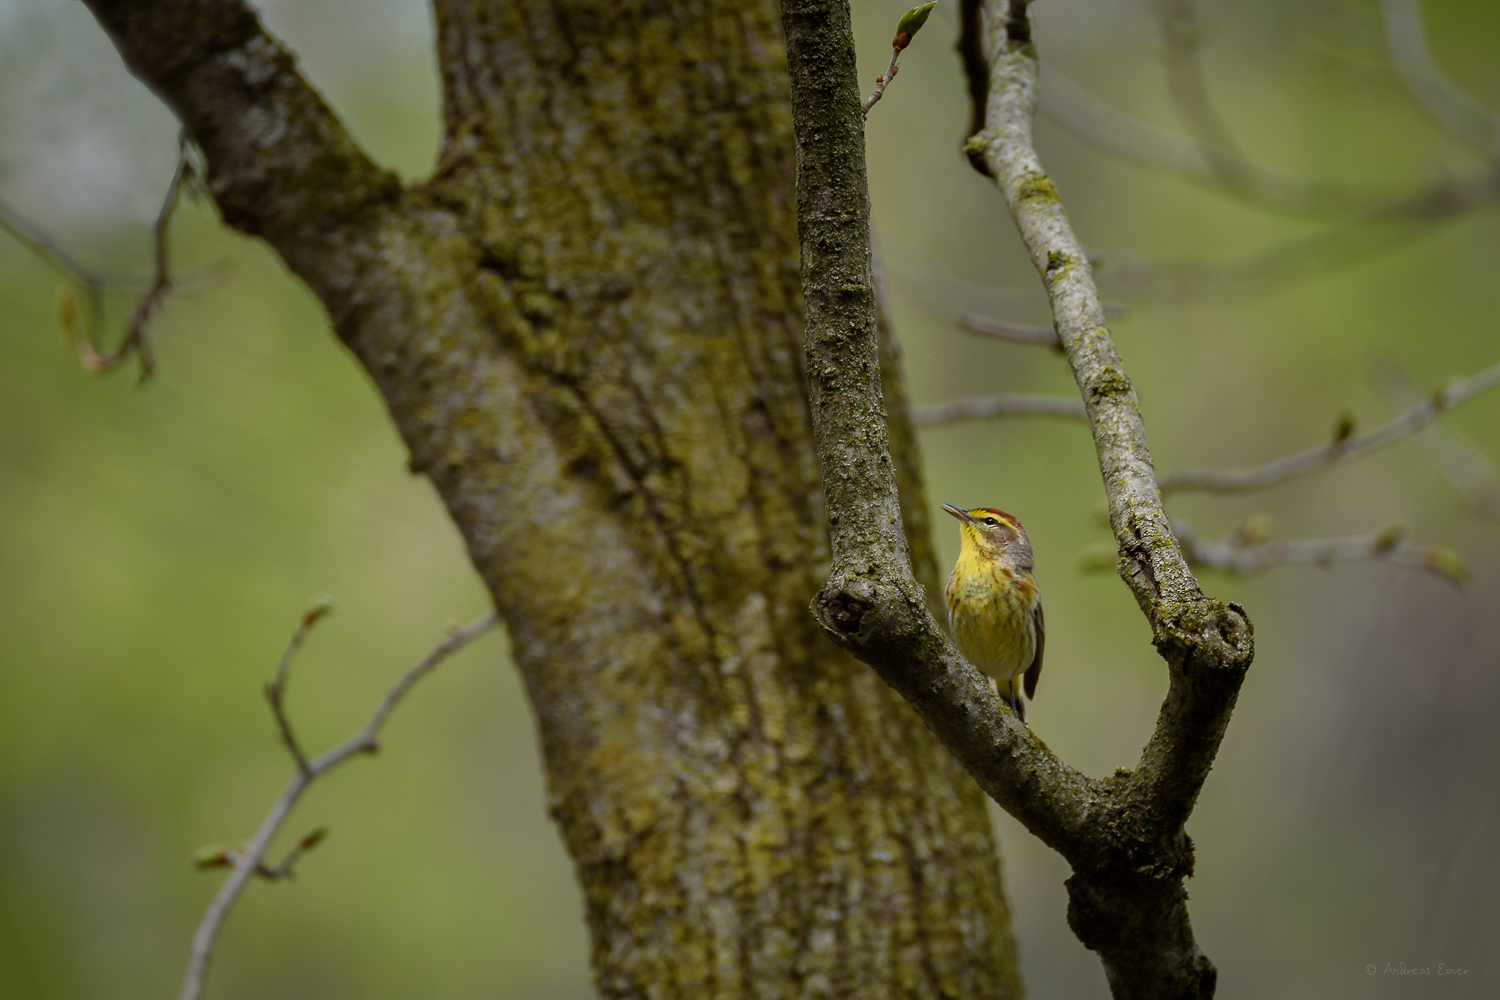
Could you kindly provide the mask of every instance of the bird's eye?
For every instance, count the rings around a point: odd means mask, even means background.
[[[984,523],[989,526],[998,526],[999,524],[998,520],[992,517],[988,517],[984,519]]]

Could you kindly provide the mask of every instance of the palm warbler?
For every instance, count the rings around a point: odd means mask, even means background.
[[[1033,576],[1034,557],[1027,533],[1017,517],[993,508],[963,509],[946,503],[942,508],[960,521],[961,550],[945,589],[950,629],[955,642],[966,658],[996,682],[998,692],[1023,723],[1026,713],[1021,694],[1023,674],[1025,697],[1033,698],[1042,665],[1045,633],[1039,591]]]

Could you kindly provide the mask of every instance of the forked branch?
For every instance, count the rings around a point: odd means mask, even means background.
[[[798,213],[806,323],[806,360],[811,411],[829,517],[834,566],[812,609],[830,635],[866,662],[913,704],[926,723],[998,803],[1072,863],[1070,922],[1086,944],[1100,952],[1118,997],[1199,997],[1211,994],[1214,972],[1192,942],[1181,881],[1191,869],[1191,852],[1181,829],[1211,764],[1252,651],[1250,627],[1241,610],[1205,598],[1187,566],[1161,505],[1134,393],[1112,344],[1086,255],[1067,224],[1054,186],[1041,169],[1030,140],[1037,64],[1024,3],[966,3],[962,22],[984,30],[981,39],[967,37],[960,51],[985,74],[970,90],[987,95],[983,129],[967,146],[972,160],[999,183],[1052,301],[1056,329],[1078,383],[1094,435],[1120,550],[1121,572],[1150,621],[1172,676],[1171,693],[1138,770],[1095,782],[1064,764],[1004,707],[982,676],[958,654],[928,611],[907,559],[880,393],[862,124],[846,0],[789,0],[783,3],[798,159]]]
[[[320,600],[304,614],[266,690],[280,733],[296,765],[296,773],[249,843],[240,849],[207,848],[194,859],[199,868],[232,868],[229,876],[211,902],[194,936],[189,962],[179,1000],[196,1000],[201,996],[218,936],[228,915],[252,877],[278,880],[292,877],[297,859],[326,836],[326,828],[317,828],[300,838],[279,865],[266,864],[268,848],[304,792],[315,780],[357,755],[374,753],[378,749],[380,732],[387,718],[416,683],[449,657],[490,629],[497,622],[494,614],[486,614],[468,625],[452,628],[441,642],[405,673],[386,695],[363,728],[353,738],[309,761],[294,737],[282,704],[292,660],[313,626],[334,608],[330,601]]]
[[[137,302],[124,336],[115,348],[104,352],[99,345],[103,323],[103,296],[107,286],[124,283],[97,274],[79,264],[40,229],[30,224],[11,208],[0,201],[0,227],[84,291],[88,312],[88,324],[81,334],[78,328],[77,306],[70,288],[64,285],[58,300],[60,331],[65,341],[76,351],[85,369],[93,374],[114,371],[134,353],[140,365],[139,382],[144,382],[154,374],[155,364],[147,329],[152,314],[158,309],[171,287],[168,265],[168,238],[170,222],[185,183],[191,179],[193,169],[188,138],[185,131],[179,133],[177,162],[152,230],[153,270],[151,281]]]

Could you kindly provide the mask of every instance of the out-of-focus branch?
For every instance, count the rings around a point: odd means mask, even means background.
[[[1500,475],[1490,461],[1467,439],[1445,423],[1433,422],[1413,435],[1413,442],[1421,454],[1478,511],[1490,520],[1500,523]],[[1421,405],[1421,389],[1409,372],[1395,364],[1378,368],[1373,379],[1376,390],[1390,409],[1394,411]]]
[[[1380,192],[1268,170],[1231,151],[1219,150],[1181,134],[1157,127],[1115,110],[1055,69],[1043,67],[1039,94],[1040,110],[1080,140],[1108,154],[1143,167],[1171,173],[1197,185],[1232,196],[1266,210],[1294,214],[1332,214],[1370,207],[1382,199]]]
[[[317,828],[301,838],[279,865],[271,866],[264,861],[269,845],[310,783],[357,755],[375,753],[385,720],[415,684],[445,660],[494,626],[497,617],[492,613],[449,631],[443,640],[404,674],[377,707],[368,722],[353,738],[308,762],[293,737],[281,705],[291,661],[311,628],[333,608],[326,599],[313,605],[304,615],[267,690],[281,734],[297,765],[297,771],[249,844],[240,849],[210,848],[200,852],[195,860],[199,868],[232,868],[232,872],[209,905],[194,937],[188,967],[179,1000],[196,1000],[201,996],[217,939],[227,916],[252,877],[274,880],[292,878],[296,860],[326,836],[326,828]]]
[[[1486,107],[1456,87],[1436,65],[1428,49],[1418,0],[1381,0],[1388,43],[1395,64],[1404,81],[1426,110],[1457,135],[1475,146],[1491,161],[1500,162],[1500,114]]]
[[[1461,556],[1449,547],[1437,545],[1422,546],[1406,543],[1404,529],[1396,526],[1371,534],[1320,539],[1287,541],[1261,540],[1259,532],[1243,528],[1216,541],[1204,541],[1198,538],[1188,522],[1174,518],[1173,528],[1190,563],[1196,567],[1245,574],[1279,566],[1308,565],[1328,566],[1336,562],[1359,560],[1377,560],[1412,569],[1431,572],[1461,586],[1467,582],[1470,574]]]
[[[919,426],[932,426],[968,420],[1001,418],[1015,416],[1048,416],[1087,421],[1087,415],[1081,401],[1073,398],[1041,395],[1005,394],[997,396],[968,398],[950,402],[915,407],[913,411],[913,422]]]
[[[160,210],[152,228],[153,252],[153,274],[150,284],[139,300],[121,342],[114,349],[103,353],[98,343],[102,335],[103,294],[108,286],[124,282],[99,275],[81,265],[38,228],[29,223],[7,205],[0,201],[0,227],[33,253],[83,289],[88,305],[88,324],[81,336],[77,328],[77,309],[70,289],[65,286],[59,293],[60,332],[88,372],[103,373],[116,369],[134,353],[140,364],[139,382],[148,380],[156,369],[147,329],[149,320],[171,287],[168,265],[168,228],[183,186],[191,177],[192,165],[186,132],[179,134],[177,162]]]
[[[1464,214],[1500,202],[1500,166],[1472,176],[1443,182],[1412,196],[1392,202],[1348,222],[1332,225],[1311,235],[1287,240],[1238,260],[1211,262],[1190,259],[1138,264],[1112,264],[1104,275],[1110,289],[1138,304],[1171,304],[1230,301],[1252,297],[1387,253],[1435,231],[1438,226]]]
[[[968,313],[957,316],[956,322],[959,327],[970,333],[984,337],[1012,342],[1045,345],[1062,352],[1062,345],[1055,328],[1031,326],[1006,322]]]
[[[1453,382],[1439,389],[1420,405],[1379,428],[1358,436],[1351,436],[1352,425],[1341,420],[1332,442],[1258,467],[1237,469],[1191,469],[1165,476],[1159,483],[1162,493],[1195,491],[1237,493],[1263,489],[1318,470],[1342,461],[1364,455],[1398,441],[1433,422],[1446,411],[1500,384],[1500,364],[1464,380]]]
[[[1111,266],[1103,275],[1109,286],[1142,302],[1173,303],[1244,298],[1390,251],[1467,212],[1500,202],[1500,117],[1452,87],[1430,62],[1414,0],[1388,0],[1386,11],[1393,52],[1402,71],[1431,112],[1483,148],[1490,162],[1474,175],[1438,179],[1412,191],[1380,191],[1267,171],[1249,160],[1210,99],[1203,69],[1195,0],[1157,0],[1169,92],[1191,138],[1157,129],[1117,112],[1050,70],[1042,98],[1045,111],[1081,139],[1124,159],[1175,174],[1264,209],[1301,214],[1353,214],[1348,220],[1307,236],[1294,238],[1238,261],[1208,264],[1197,260]]]
[[[1210,98],[1201,56],[1202,39],[1196,16],[1196,0],[1157,0],[1156,6],[1163,39],[1163,54],[1169,94],[1179,116],[1199,144],[1200,151],[1210,172],[1225,189],[1239,196],[1253,198],[1258,174],[1248,163],[1240,146]]]
[[[314,602],[304,614],[280,659],[274,678],[266,684],[264,689],[283,742],[297,766],[299,772],[306,775],[310,772],[309,762],[294,734],[289,718],[286,713],[284,701],[292,663],[312,629],[319,621],[336,609],[336,602],[330,597],[325,596]]]

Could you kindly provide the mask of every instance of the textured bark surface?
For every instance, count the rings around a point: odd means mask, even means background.
[[[806,608],[827,570],[829,550],[804,384],[786,63],[775,3],[436,3],[446,136],[434,178],[405,190],[360,153],[281,47],[240,4],[202,0],[89,3],[133,71],[177,111],[206,155],[210,187],[228,224],[266,239],[327,306],[337,332],[378,384],[417,470],[435,483],[506,623],[539,723],[552,808],[583,885],[599,988],[604,997],[998,997],[1019,995],[1015,953],[983,796],[907,705],[873,673],[827,641]],[[936,583],[899,371],[889,350],[883,371],[916,570],[928,587]]]

